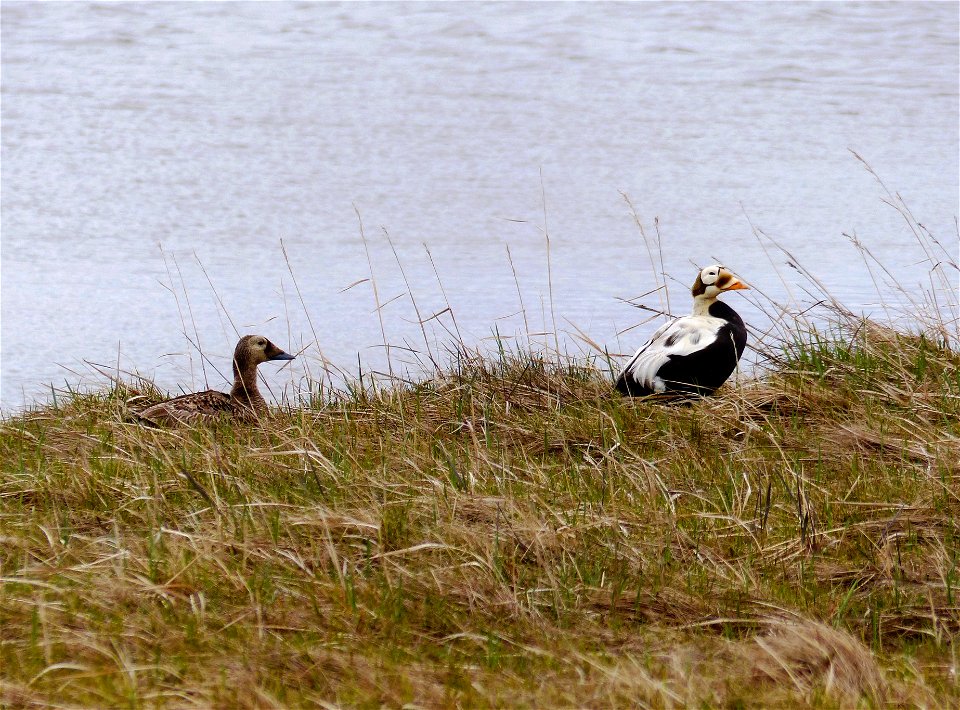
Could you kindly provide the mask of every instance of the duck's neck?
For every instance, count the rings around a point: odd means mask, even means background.
[[[717,297],[709,297],[705,295],[698,295],[694,299],[692,315],[697,316],[710,316],[709,309],[717,300]]]
[[[257,366],[253,363],[239,363],[235,360],[233,364],[234,383],[230,394],[233,399],[254,409],[266,409],[266,403],[259,391],[257,384]]]

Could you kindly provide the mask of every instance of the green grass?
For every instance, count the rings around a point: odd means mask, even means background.
[[[420,707],[851,707],[960,705],[957,634],[960,629],[960,356],[935,337],[903,334],[865,322],[853,331],[796,333],[764,377],[687,406],[624,399],[612,393],[608,373],[591,363],[560,362],[521,352],[491,360],[464,353],[448,371],[420,384],[352,391],[310,409],[277,411],[259,425],[150,430],[126,421],[126,401],[141,393],[124,386],[97,395],[74,394],[53,406],[5,420],[0,432],[0,707],[177,707],[415,706]]]

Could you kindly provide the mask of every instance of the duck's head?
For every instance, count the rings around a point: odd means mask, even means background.
[[[734,274],[723,266],[718,264],[713,264],[702,269],[698,275],[692,289],[693,298],[704,297],[710,300],[714,299],[725,291],[748,289],[749,287]]]
[[[258,335],[248,335],[242,337],[237,344],[234,354],[234,362],[237,367],[242,370],[246,367],[254,367],[266,361],[274,361],[291,360],[295,357],[288,354],[271,342],[268,338]]]

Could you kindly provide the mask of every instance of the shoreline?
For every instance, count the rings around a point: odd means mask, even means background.
[[[311,409],[274,411],[258,425],[146,429],[124,422],[125,401],[138,394],[124,388],[76,397],[59,407],[2,422],[0,433],[3,556],[0,604],[8,640],[0,647],[0,702],[16,705],[57,701],[173,708],[187,696],[202,705],[304,704],[465,706],[630,704],[831,707],[866,703],[947,708],[960,700],[954,674],[960,607],[956,600],[960,468],[960,354],[935,339],[863,322],[840,336],[800,332],[771,363],[767,377],[685,406],[626,400],[613,393],[602,367],[550,360],[517,350],[493,359],[464,354],[458,365],[425,382],[383,389],[356,388]]]

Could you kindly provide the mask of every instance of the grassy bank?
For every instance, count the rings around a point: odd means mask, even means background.
[[[815,707],[880,706],[955,707],[959,705],[960,357],[935,336],[910,336],[865,323],[832,335],[800,334],[777,354],[769,375],[686,407],[612,396],[608,374],[597,367],[521,354],[494,360],[464,355],[446,372],[422,384],[352,392],[311,410],[278,411],[259,426],[153,430],[125,421],[128,388],[82,396],[3,422],[0,432],[0,705],[7,707],[94,707],[485,706]]]

